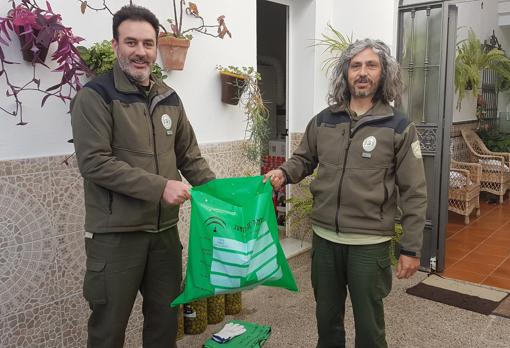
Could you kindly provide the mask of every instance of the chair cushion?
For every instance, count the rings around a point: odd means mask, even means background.
[[[490,171],[494,172],[499,171],[499,167],[501,166],[501,161],[494,159],[480,159],[479,162],[482,166],[483,170],[488,171]],[[504,165],[504,169],[502,169],[506,172],[510,172],[510,168],[505,164]]]
[[[465,187],[467,182],[467,185],[472,185],[472,182],[469,178],[469,182],[466,176],[459,172],[455,171],[450,171],[449,176],[449,187],[452,188],[457,189]]]

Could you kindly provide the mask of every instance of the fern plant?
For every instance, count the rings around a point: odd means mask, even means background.
[[[486,52],[480,41],[472,29],[470,28],[467,39],[460,41],[457,45],[457,53],[455,63],[455,90],[458,94],[457,107],[460,111],[461,100],[465,97],[467,90],[471,90],[475,97],[479,94],[479,90],[481,86],[481,79],[480,74],[483,69],[491,69],[495,71],[500,79],[505,80],[510,80],[510,60],[501,49],[494,48]]]

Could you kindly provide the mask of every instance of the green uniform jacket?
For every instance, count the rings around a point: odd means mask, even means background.
[[[399,206],[403,213],[401,220],[404,233],[401,239],[402,254],[413,256],[420,256],[427,204],[426,197],[426,183],[419,142],[415,126],[404,115],[400,114],[388,105],[378,103],[353,126],[350,117],[344,108],[338,106],[325,109],[313,118],[308,125],[301,143],[293,155],[281,168],[286,175],[288,183],[296,183],[312,173],[318,165],[317,175],[309,187],[314,199],[311,217],[312,223],[331,230],[352,233],[392,236],[394,232],[394,220],[397,210],[397,186],[399,191]]]
[[[152,87],[148,97],[135,86],[116,63],[112,72],[99,77],[86,84],[74,98],[71,107],[73,137],[79,169],[84,179],[85,206],[86,210],[85,230],[94,233],[139,231],[157,232],[175,225],[178,220],[179,205],[170,206],[163,203],[161,199],[167,180],[181,180],[179,170],[192,185],[199,185],[214,179],[214,174],[201,154],[192,128],[186,116],[181,100],[173,90],[160,81],[156,81]]]

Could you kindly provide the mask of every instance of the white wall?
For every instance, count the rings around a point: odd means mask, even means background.
[[[397,0],[296,0],[291,2],[291,34],[290,56],[291,74],[289,83],[290,87],[290,113],[289,127],[291,132],[302,132],[312,116],[326,107],[329,82],[326,72],[322,68],[323,62],[327,55],[323,54],[324,47],[310,47],[315,43],[314,39],[322,39],[321,34],[331,34],[327,28],[328,23],[345,35],[358,39],[368,37],[382,40],[388,44],[394,54],[396,46]]]
[[[314,54],[314,49],[310,47],[315,36],[315,22],[316,0],[296,0],[291,2],[290,7],[290,15],[289,62],[289,76],[288,80],[289,90],[289,132],[303,132],[308,122],[314,115],[313,101],[316,94],[314,82],[314,72],[316,64]]]
[[[218,142],[244,139],[245,117],[238,106],[228,106],[220,102],[220,84],[218,74],[215,69],[216,65],[256,66],[256,33],[255,0],[200,0],[196,3],[207,24],[214,24],[218,16],[222,14],[226,16],[226,23],[232,33],[233,38],[222,40],[196,34],[192,40],[184,70],[169,72],[166,82],[177,90],[183,101],[190,119],[194,127],[199,143]],[[0,160],[36,157],[72,153],[73,147],[65,142],[71,138],[69,107],[58,100],[49,101],[42,110],[40,107],[41,95],[22,94],[24,120],[30,123],[25,126],[16,126],[17,119],[0,112]],[[86,38],[82,45],[89,46],[98,41],[111,38],[111,16],[106,12],[87,11],[86,15],[81,15],[79,2],[67,0],[52,0],[51,4],[55,12],[62,14],[63,24],[72,27],[74,34]],[[16,37],[8,48],[2,47],[8,58],[22,64],[14,66],[8,66],[10,77],[16,83],[23,83],[32,77],[31,65],[22,61]],[[136,4],[147,7],[155,13],[163,24],[173,11],[169,0],[138,0]],[[39,68],[43,88],[58,82],[59,75]],[[14,109],[13,101],[5,96],[6,85],[3,75],[0,79],[0,102],[3,108]],[[109,1],[109,5],[114,12],[130,1]],[[4,16],[10,8],[10,3],[3,0],[0,4],[0,16]],[[96,7],[102,7],[102,0],[91,0],[87,2]],[[51,63],[49,56],[46,63]],[[52,47],[49,54],[55,51]]]

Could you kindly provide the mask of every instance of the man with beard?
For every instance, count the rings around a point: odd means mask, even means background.
[[[156,58],[159,23],[153,13],[143,7],[125,6],[113,16],[113,45],[117,60],[112,71],[87,83],[74,98],[71,108],[74,142],[79,169],[84,179],[85,206],[86,210],[85,225],[86,270],[83,293],[92,311],[88,323],[88,347],[123,347],[126,327],[138,290],[143,298],[143,347],[176,347],[177,311],[168,306],[180,291],[182,275],[181,245],[177,229],[179,206],[190,197],[190,185],[182,182],[179,170],[191,185],[204,184],[215,177],[199,150],[193,130],[186,116],[181,100],[174,91],[150,73]]]
[[[401,82],[398,63],[391,57],[389,48],[381,41],[366,39],[352,43],[343,53],[334,68],[329,97],[329,106],[310,121],[300,144],[291,158],[278,169],[268,172],[265,177],[277,189],[288,183],[297,183],[317,168],[317,175],[309,187],[314,199],[311,218],[314,235],[312,245],[312,284],[316,301],[316,314],[318,330],[318,348],[345,347],[344,313],[347,289],[351,298],[355,325],[355,346],[362,348],[386,347],[383,300],[391,291],[392,275],[389,253],[390,240],[394,234],[394,220],[397,210],[397,194],[402,213],[401,222],[404,232],[400,240],[401,248],[396,271],[397,278],[410,278],[419,267],[426,208],[426,185],[420,147],[415,125],[391,106],[390,102],[400,97]]]

